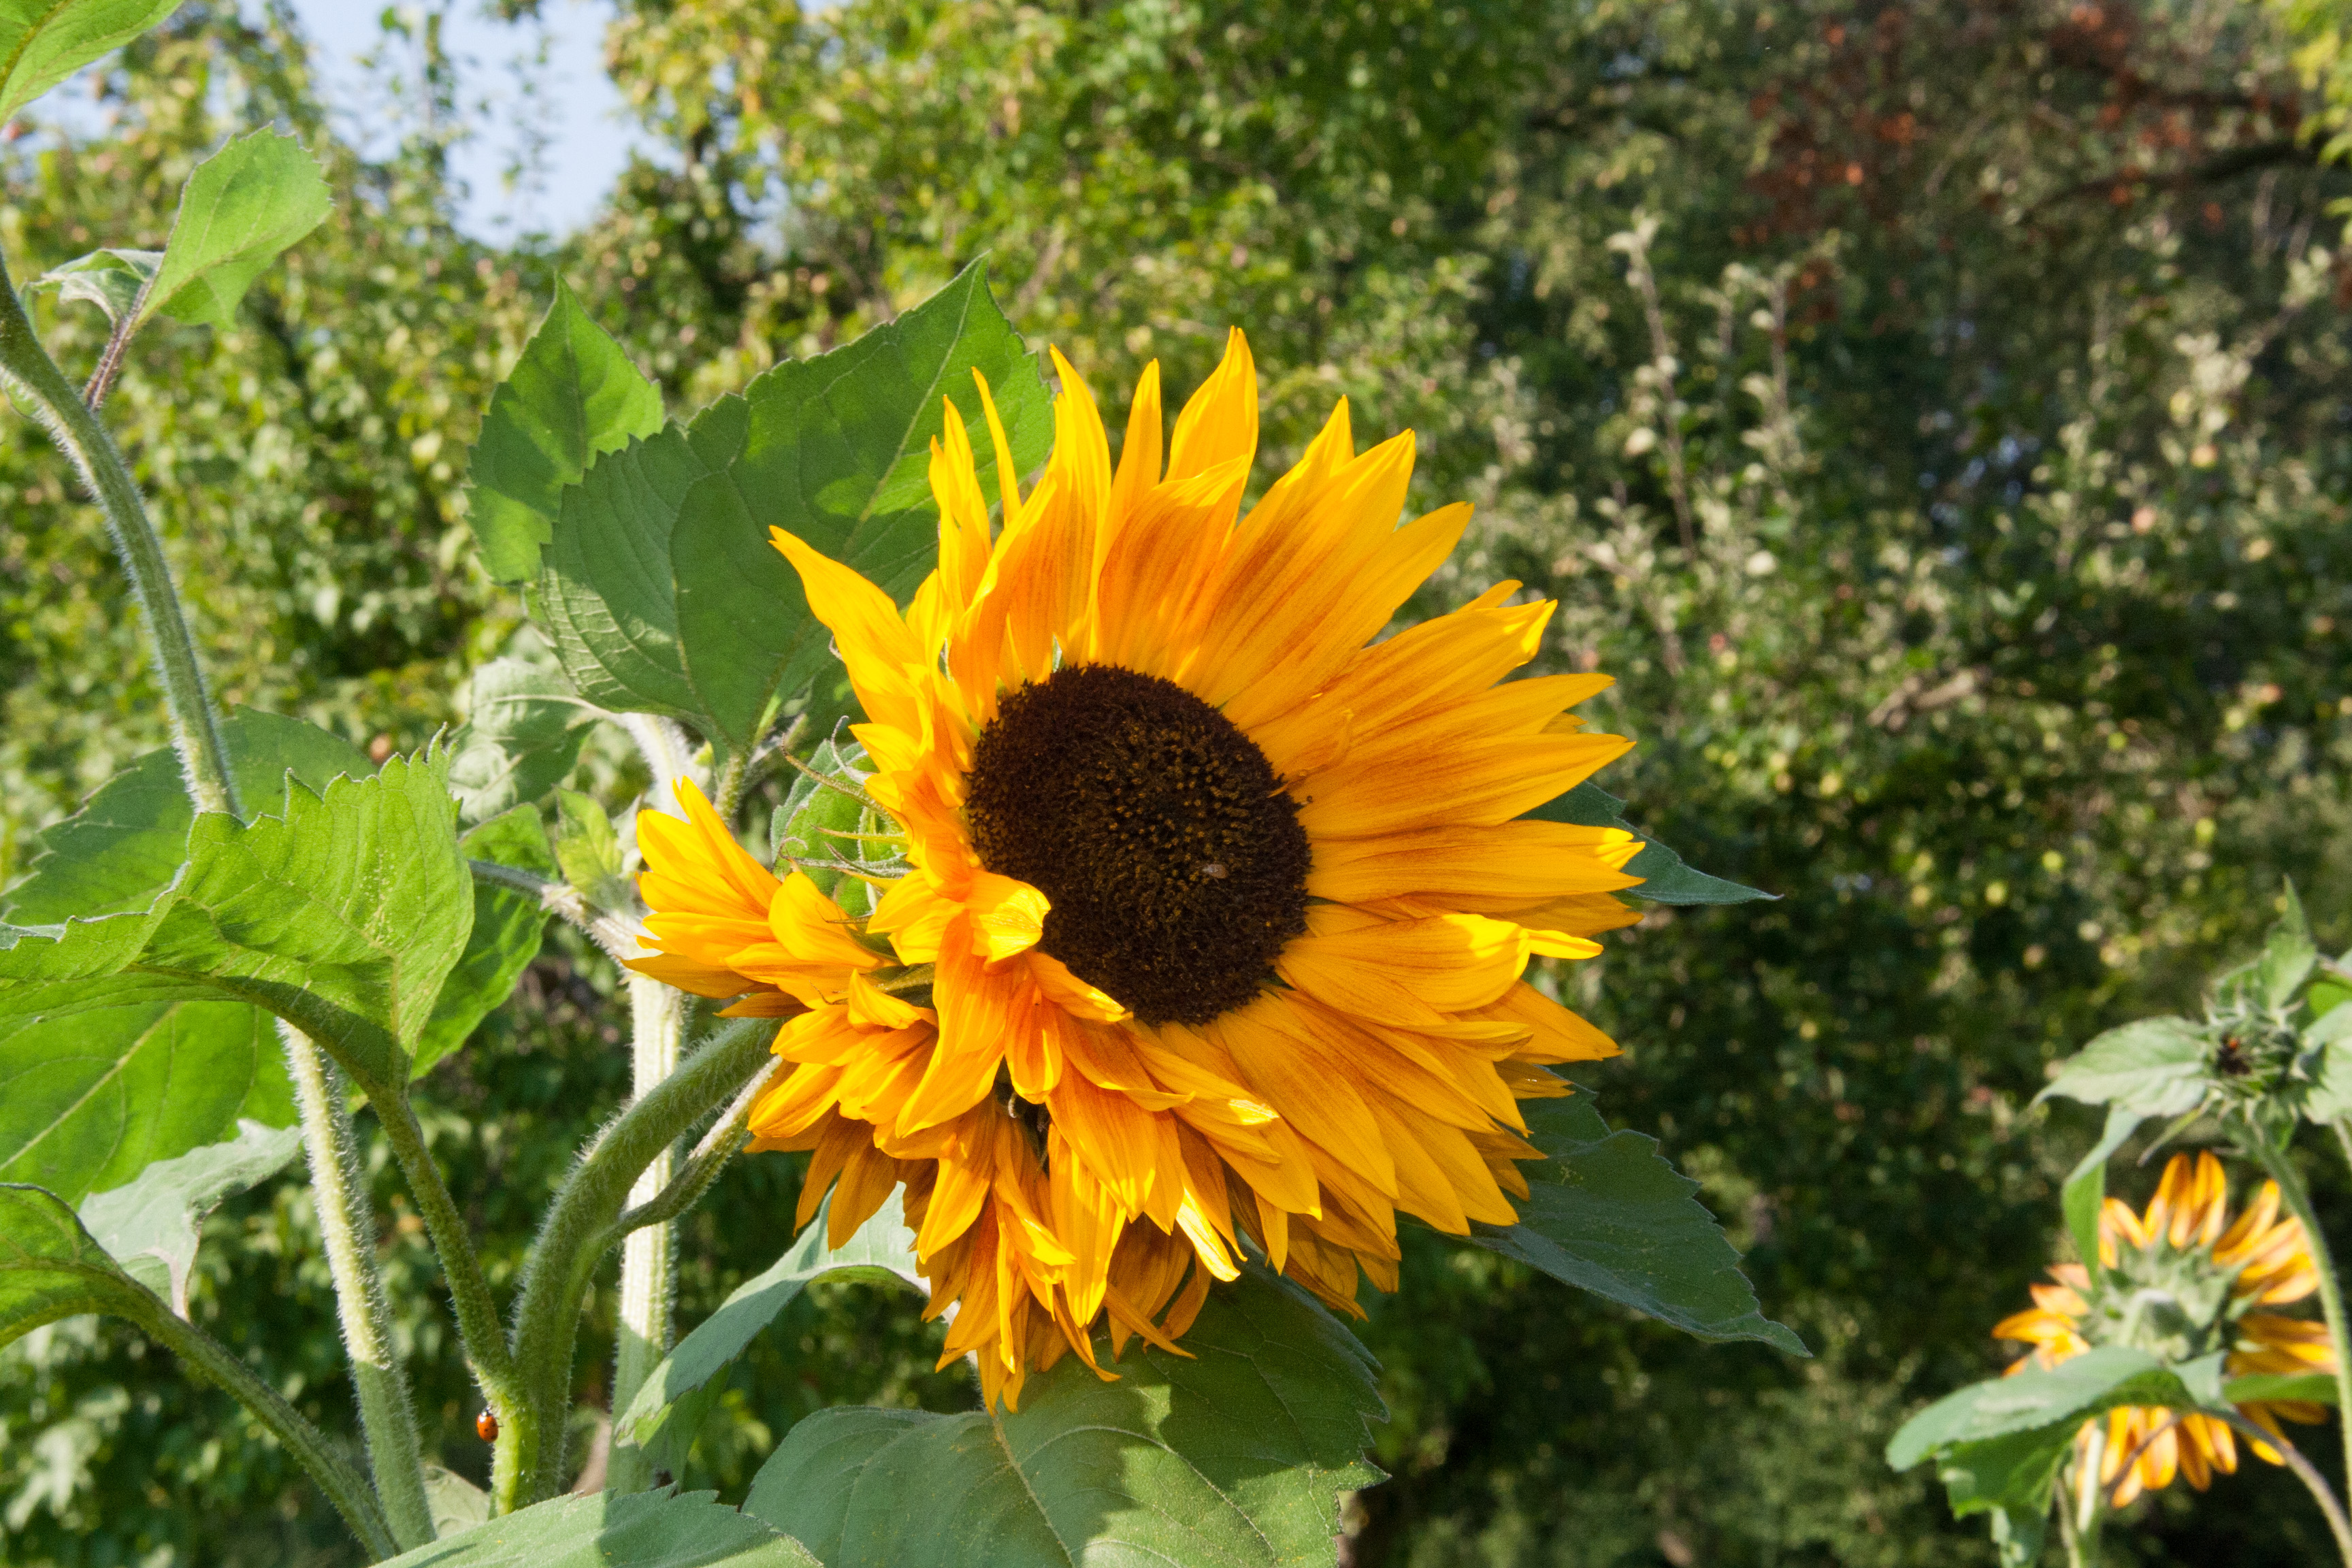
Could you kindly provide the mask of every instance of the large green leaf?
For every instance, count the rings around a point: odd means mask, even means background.
[[[539,953],[549,915],[539,901],[521,891],[475,878],[473,888],[474,916],[463,954],[444,983],[431,1016],[412,1048],[411,1075],[420,1077],[463,1044],[485,1017],[509,996],[522,972]],[[537,809],[520,805],[473,829],[458,841],[459,851],[469,860],[483,860],[550,878],[557,868]]]
[[[163,313],[181,322],[226,327],[234,323],[236,307],[254,280],[287,249],[324,221],[332,205],[320,165],[294,137],[262,129],[232,142],[195,168],[183,190],[181,203],[158,269],[144,297],[140,321]]]
[[[1549,1157],[1544,1163],[1518,1166],[1532,1189],[1514,1226],[1475,1226],[1473,1239],[1480,1245],[1707,1340],[1758,1340],[1797,1356],[1810,1353],[1793,1331],[1764,1317],[1728,1239],[1695,1195],[1698,1184],[1678,1173],[1646,1135],[1609,1129],[1585,1091],[1568,1099],[1530,1101],[1522,1105],[1531,1141]]]
[[[936,552],[936,521],[927,482],[929,442],[943,429],[943,399],[952,399],[983,459],[982,483],[992,491],[997,478],[971,371],[987,375],[1018,465],[1039,465],[1051,448],[1051,403],[1035,365],[986,290],[984,262],[975,262],[934,298],[851,344],[814,360],[782,363],[694,418],[594,461],[577,488],[567,492],[538,578],[536,607],[583,696],[602,707],[683,717],[733,750],[750,746],[776,700],[803,686],[827,658],[827,637],[808,612],[795,573],[772,545],[769,530],[780,527],[844,561],[903,600],[914,591]]]
[[[1623,816],[1623,802],[1589,781],[1527,814],[1530,818],[1591,826],[1621,828],[1647,841],[1624,868],[1627,874],[1644,879],[1641,885],[1624,889],[1624,896],[1675,905],[1732,904],[1778,897],[1696,870],[1655,837],[1629,824]]]
[[[2205,1033],[2200,1026],[2181,1017],[2156,1017],[2126,1025],[2095,1037],[2081,1052],[2065,1061],[2036,1100],[2061,1095],[2088,1103],[2106,1105],[2147,1118],[2179,1116],[2200,1106],[2210,1087]]]
[[[642,375],[613,340],[589,318],[569,289],[559,279],[555,300],[510,374],[494,394],[471,454],[467,514],[489,576],[502,583],[530,583],[539,573],[541,552],[551,537],[564,488],[576,483],[595,458],[661,428],[662,408],[660,391]]]
[[[457,850],[443,754],[431,752],[416,759],[393,759],[375,778],[334,780],[321,797],[289,789],[285,816],[243,826],[224,815],[199,816],[190,834],[188,864],[148,910],[36,930],[0,927],[0,1018],[58,1017],[142,1002],[226,996],[269,1008],[311,1036],[373,1092],[406,1082],[410,1050],[426,1024],[446,977],[465,949],[474,915],[471,879]]]
[[[1902,1471],[1952,1446],[2060,1427],[2068,1437],[2086,1419],[2119,1405],[2192,1406],[2196,1404],[2182,1378],[2147,1352],[2125,1346],[2103,1346],[2053,1366],[1971,1384],[1943,1398],[1907,1420],[1890,1442],[1885,1456],[1890,1467]]]
[[[76,813],[41,832],[26,877],[5,895],[5,919],[13,925],[39,925],[145,908],[167,886],[186,857],[188,833],[194,818],[176,752],[167,747],[144,753],[93,793]],[[249,709],[233,714],[221,728],[247,818],[284,813],[290,776],[316,795],[339,776],[367,778],[374,770],[365,754],[341,738],[300,721]]]
[[[10,119],[23,106],[88,63],[158,26],[177,9],[181,0],[0,0],[0,122]]]
[[[645,1447],[655,1470],[678,1474],[705,1416],[725,1386],[724,1373],[760,1333],[814,1280],[823,1278],[898,1283],[924,1291],[913,1251],[914,1235],[904,1224],[900,1197],[895,1194],[838,1250],[825,1247],[829,1201],[779,1261],[738,1289],[658,1364],[614,1426],[614,1441]]]
[[[1182,1344],[1193,1360],[1131,1344],[1113,1383],[1101,1382],[1073,1356],[1029,1381],[1020,1408],[952,1415],[867,1407],[823,1410],[797,1423],[756,1478],[744,1508],[803,1542],[827,1568],[1069,1568],[1070,1563],[1159,1563],[1206,1568],[1334,1563],[1339,1494],[1380,1479],[1363,1458],[1370,1423],[1385,1418],[1370,1359],[1355,1338],[1301,1291],[1253,1268],[1238,1282],[1214,1289]]]
[[[88,1312],[135,1312],[152,1304],[151,1298],[89,1235],[62,1199],[36,1186],[0,1184],[0,1347],[48,1322]]]
[[[677,1495],[658,1492],[562,1497],[496,1519],[391,1559],[382,1568],[698,1568],[725,1563],[730,1568],[814,1568],[814,1560],[799,1543],[741,1512],[718,1504],[710,1493]]]
[[[0,1180],[35,1183],[71,1202],[132,1182],[148,1165],[231,1137],[242,1120],[274,1127],[289,1125],[296,1117],[280,1045],[270,1016],[254,1006],[229,1001],[132,996],[125,1005],[68,1011],[58,1017],[16,1012],[1,1003],[0,1042]]]
[[[205,1217],[226,1197],[249,1188],[281,1171],[301,1149],[300,1131],[292,1127],[274,1128],[249,1121],[240,1123],[237,1137],[148,1165],[131,1184],[91,1195],[80,1204],[78,1215],[89,1233],[124,1269],[184,1318],[187,1309],[187,1285]]]
[[[539,801],[571,774],[591,725],[602,712],[581,700],[561,670],[518,658],[500,658],[477,668],[471,679],[469,718],[450,738],[450,785],[460,803],[462,821],[485,821],[516,806]]]

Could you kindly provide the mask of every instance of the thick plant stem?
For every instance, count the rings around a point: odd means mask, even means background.
[[[676,1265],[674,1223],[667,1220],[632,1231],[624,1241],[620,1277],[618,1339],[610,1407],[615,1415],[625,1410],[670,1345]],[[683,994],[651,977],[632,973],[628,981],[633,1019],[633,1091],[640,1099],[671,1076],[677,1067],[683,1016]],[[615,1491],[640,1491],[653,1485],[653,1470],[641,1448],[616,1448],[609,1461],[607,1489]],[[628,1194],[632,1207],[651,1203],[672,1180],[676,1149],[665,1146],[647,1164]]]
[[[2262,1163],[2277,1184],[2290,1211],[2301,1224],[2316,1268],[2321,1302],[2336,1364],[2339,1426],[2343,1433],[2348,1492],[2352,1490],[2352,1326],[2347,1326],[2340,1279],[2326,1237],[2311,1205],[2308,1193],[2286,1149],[2276,1146],[2257,1128],[2249,1137]],[[2347,1568],[2352,1568],[2352,1546],[2346,1547]]]
[[[373,1562],[395,1556],[402,1549],[366,1481],[330,1445],[322,1434],[226,1347],[156,1300],[147,1311],[131,1318],[142,1329],[232,1394],[270,1431],[320,1486]]]
[[[489,1408],[503,1428],[509,1420],[528,1420],[513,1358],[498,1310],[467,1227],[427,1148],[422,1130],[404,1091],[374,1096],[372,1101],[424,1221],[451,1292],[452,1309],[466,1352]]]
[[[420,1443],[404,1373],[394,1351],[389,1311],[375,1261],[376,1239],[342,1077],[308,1037],[283,1023],[279,1024],[300,1118],[315,1205],[333,1283],[375,1489],[396,1545],[403,1551],[430,1543],[436,1536],[425,1490]]]
[[[620,1234],[617,1223],[641,1173],[696,1123],[728,1102],[768,1061],[773,1020],[730,1020],[659,1086],[634,1102],[606,1130],[560,1190],[526,1261],[512,1336],[528,1422],[501,1429],[493,1466],[492,1507],[500,1514],[553,1495],[562,1481],[563,1423],[582,1304],[598,1260]]]
[[[198,810],[242,815],[217,719],[166,559],[131,472],[106,429],[41,345],[4,265],[0,262],[0,383],[32,412],[73,462],[107,518],[110,534],[148,620],[178,752]]]

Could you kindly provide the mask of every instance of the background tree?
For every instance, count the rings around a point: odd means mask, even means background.
[[[336,153],[337,214],[224,331],[154,333],[114,395],[228,694],[406,748],[455,717],[465,670],[515,637],[517,608],[473,564],[459,499],[475,413],[562,274],[684,407],[893,314],[984,249],[1015,322],[1065,350],[1103,395],[1154,356],[1189,387],[1238,321],[1264,367],[1268,455],[1287,462],[1339,392],[1363,431],[1417,430],[1423,505],[1468,494],[1482,513],[1452,596],[1507,574],[1562,600],[1545,662],[1619,675],[1600,717],[1643,744],[1605,783],[1702,863],[1787,895],[1779,905],[1646,919],[1580,977],[1629,1054],[1590,1076],[1609,1111],[1659,1132],[1735,1226],[1766,1302],[1820,1352],[1801,1366],[1746,1347],[1710,1350],[1551,1294],[1496,1258],[1428,1257],[1363,1331],[1388,1367],[1387,1484],[1360,1497],[1346,1550],[1354,1564],[1892,1563],[1989,1560],[1979,1534],[1877,1450],[1909,1408],[1998,1364],[1984,1330],[2050,1253],[2056,1181],[2091,1141],[2080,1112],[2026,1110],[2049,1063],[2123,1016],[2192,1007],[2197,975],[2255,940],[2292,870],[2326,935],[2352,936],[2346,859],[2352,272],[2327,207],[2352,188],[2305,121],[2321,110],[2269,12],[2208,0],[2089,4],[1420,3],[1345,5],[863,4],[805,13],[783,0],[638,0],[610,35],[610,65],[664,155],[633,167],[595,224],[563,245],[497,251],[456,233],[441,144],[421,136],[380,163]],[[0,1356],[0,1520],[10,1562],[284,1561],[334,1532],[228,1405],[142,1378],[134,1347],[76,1322]],[[98,521],[24,422],[0,425],[7,626],[0,853],[163,734],[106,574]],[[285,16],[195,6],[99,83],[131,141],[98,157],[44,135],[4,153],[7,243],[58,262],[117,232],[161,236],[176,181],[228,129],[282,120],[324,147],[322,114]],[[551,1130],[592,1123],[622,1093],[607,965],[559,942],[528,982],[564,1004],[525,1033],[505,1020],[425,1087],[484,1219],[520,1245]],[[798,1415],[851,1393],[952,1406],[971,1397],[908,1319],[819,1289],[740,1373],[687,1481],[733,1489]],[[195,1309],[227,1338],[257,1312],[311,1323],[320,1353],[298,1404],[346,1400],[303,1188],[280,1184],[215,1216],[276,1245],[277,1278],[207,1273]],[[2266,1471],[2159,1500],[2127,1545],[2153,1561],[2299,1562],[2320,1543],[2289,1479]],[[793,1162],[740,1163],[682,1308],[688,1322],[785,1244]],[[419,1391],[428,1442],[469,1454],[463,1382],[447,1352]],[[800,1350],[857,1343],[875,1383],[824,1387]],[[392,1213],[390,1268],[427,1267],[412,1225]],[[592,1349],[578,1393],[589,1426],[604,1403]],[[249,433],[227,450],[189,410]],[[74,716],[111,679],[106,720]]]

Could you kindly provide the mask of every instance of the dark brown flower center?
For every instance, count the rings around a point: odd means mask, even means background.
[[[1266,980],[1280,948],[1304,931],[1310,849],[1294,802],[1255,742],[1214,708],[1171,682],[1110,665],[1073,665],[1003,697],[998,716],[977,738],[965,811],[973,843],[986,868],[1037,886],[1051,901],[1040,947],[1150,1023],[1202,1024],[1248,1001]]]

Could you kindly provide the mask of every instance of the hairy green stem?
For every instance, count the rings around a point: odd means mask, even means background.
[[[436,1536],[425,1490],[420,1443],[406,1379],[394,1347],[389,1310],[376,1264],[376,1238],[343,1077],[308,1037],[281,1021],[279,1026],[297,1101],[316,1209],[333,1285],[375,1489],[395,1541],[403,1551],[431,1542]]]
[[[2263,1428],[2232,1409],[2203,1409],[2201,1413],[2210,1419],[2223,1422],[2244,1436],[2280,1453],[2288,1467],[2305,1485],[2323,1512],[2346,1568],[2352,1568],[2352,1524],[2323,1476],[2290,1440]]]
[[[321,1489],[373,1562],[391,1558],[402,1550],[365,1479],[331,1447],[325,1436],[229,1349],[151,1297],[152,1305],[139,1311],[125,1310],[123,1315],[237,1399],[288,1449]]]
[[[564,1423],[582,1302],[601,1256],[619,1233],[615,1225],[640,1174],[682,1134],[736,1094],[770,1057],[772,1020],[730,1019],[665,1081],[637,1100],[610,1125],[561,1188],[526,1261],[511,1335],[528,1421],[501,1429],[492,1469],[493,1509],[500,1514],[554,1495],[562,1479]]]
[[[674,1226],[667,1218],[630,1232],[624,1242],[620,1275],[617,1340],[610,1407],[615,1415],[625,1410],[670,1346],[676,1268]],[[669,1078],[677,1067],[684,1011],[682,993],[650,976],[632,973],[628,981],[633,1023],[633,1091],[640,1099]],[[654,1474],[642,1448],[615,1449],[608,1464],[607,1490],[638,1491],[651,1487]],[[633,1207],[651,1204],[669,1185],[675,1163],[675,1148],[664,1146],[646,1165],[628,1194]],[[740,765],[731,763],[720,781],[741,778]]]
[[[519,1376],[497,1306],[465,1223],[425,1144],[423,1131],[405,1092],[398,1089],[371,1098],[424,1222],[450,1289],[453,1312],[467,1356],[492,1414],[503,1429],[509,1421],[527,1421]]]
[[[35,416],[74,464],[105,515],[114,546],[147,616],[177,749],[198,810],[242,815],[225,742],[167,562],[133,478],[107,430],[41,345],[4,264],[0,260],[0,382]]]
[[[2258,1128],[2249,1129],[2249,1139],[2258,1158],[2281,1190],[2283,1199],[2301,1225],[2316,1268],[2321,1302],[2336,1363],[2339,1429],[2344,1433],[2347,1486],[2352,1486],[2352,1329],[2347,1323],[2340,1279],[2328,1245],[2304,1184],[2287,1149],[2276,1145]],[[2347,1549],[2347,1568],[2352,1568],[2352,1549]]]

